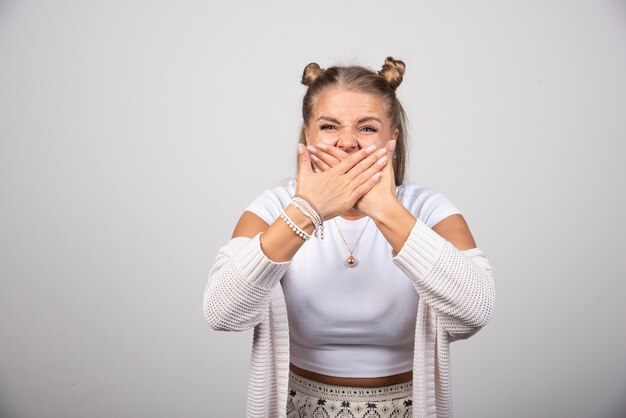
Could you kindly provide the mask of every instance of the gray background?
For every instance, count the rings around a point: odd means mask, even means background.
[[[624,286],[626,81],[626,6],[624,1],[448,1],[389,3],[374,1],[249,2],[81,1],[35,2],[0,0],[0,417],[243,417],[252,333],[218,333],[206,326],[201,309],[202,293],[218,247],[227,241],[242,210],[257,194],[293,176],[300,103],[305,88],[298,83],[304,65],[315,60],[323,66],[358,63],[378,69],[388,54],[406,60],[408,73],[398,91],[410,117],[411,149],[410,181],[440,190],[462,210],[478,243],[493,264],[497,282],[496,316],[473,338],[451,344],[454,409],[457,417],[626,417],[626,351]]]

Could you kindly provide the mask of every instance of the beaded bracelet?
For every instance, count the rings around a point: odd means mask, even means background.
[[[302,213],[310,219],[314,225],[315,229],[315,236],[319,237],[324,240],[324,228],[323,221],[321,217],[318,212],[311,207],[308,202],[299,197],[294,197],[290,203],[292,205],[296,207]]]
[[[319,217],[323,222],[323,218],[321,217],[321,213],[318,209],[309,199],[304,196],[300,194],[296,194],[295,197],[303,200],[310,205],[313,210]]]
[[[325,238],[324,237],[324,226],[323,224],[324,220],[319,210],[313,203],[313,202],[301,194],[296,194],[294,198],[296,201],[300,201],[302,204],[306,206],[311,216],[307,215],[314,223],[316,228],[315,231],[316,236],[319,236],[317,231],[321,232],[321,239]]]
[[[306,240],[310,239],[311,235],[307,233],[307,232],[303,230],[291,220],[291,218],[286,214],[284,210],[283,210],[280,215],[280,216],[294,232],[304,240],[306,241]]]

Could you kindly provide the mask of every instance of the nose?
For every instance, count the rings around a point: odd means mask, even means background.
[[[339,137],[337,141],[337,147],[347,152],[352,151],[358,148],[358,142],[356,137],[353,133],[343,132]]]

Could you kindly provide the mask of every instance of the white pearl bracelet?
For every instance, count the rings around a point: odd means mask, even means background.
[[[284,210],[283,210],[280,215],[280,216],[295,233],[299,236],[305,241],[311,238],[311,235],[307,233],[307,232],[303,230],[291,220]]]

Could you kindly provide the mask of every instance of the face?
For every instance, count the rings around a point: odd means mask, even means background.
[[[375,95],[338,88],[332,88],[325,91],[320,94],[314,106],[313,115],[304,129],[307,145],[315,146],[321,142],[327,144],[334,145],[348,153],[351,153],[374,144],[378,148],[384,147],[389,140],[398,138],[398,129],[393,130],[385,111],[384,102]]]

